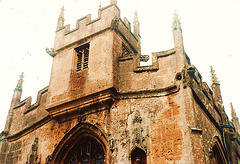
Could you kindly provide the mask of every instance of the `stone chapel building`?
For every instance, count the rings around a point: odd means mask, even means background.
[[[212,83],[210,89],[203,79],[195,66],[191,64],[189,58],[184,50],[181,25],[176,13],[175,14],[172,28],[175,47],[169,50],[152,53],[152,65],[146,66],[141,66],[139,61],[147,61],[150,56],[141,54],[141,48],[139,24],[137,13],[135,15],[132,32],[130,23],[127,18],[121,19],[116,0],[111,0],[110,5],[99,9],[98,19],[91,20],[91,15],[84,16],[77,21],[76,29],[70,30],[70,25],[64,25],[64,11],[63,8],[58,19],[54,47],[50,49],[46,49],[47,53],[53,57],[52,67],[49,86],[39,91],[36,104],[31,105],[31,97],[20,102],[22,92],[23,74],[21,75],[14,92],[4,131],[0,134],[0,164],[118,164],[166,164],[170,163],[189,164],[195,163],[220,164],[235,164],[240,163],[240,130],[239,121],[232,106],[232,120],[230,121],[225,113],[220,90],[220,85],[212,68],[211,69]]]

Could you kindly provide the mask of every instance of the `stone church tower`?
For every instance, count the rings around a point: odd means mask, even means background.
[[[5,128],[0,137],[0,163],[5,164],[110,164],[155,164],[182,163],[186,164],[197,163],[237,163],[240,158],[239,145],[240,141],[238,120],[233,123],[229,120],[225,112],[221,97],[219,82],[215,81],[216,75],[212,72],[212,89],[205,83],[195,66],[191,65],[190,60],[184,49],[181,24],[175,11],[172,28],[175,47],[169,50],[152,53],[152,65],[146,66],[141,66],[139,61],[147,61],[150,56],[141,54],[140,33],[138,16],[136,12],[132,32],[130,23],[127,18],[121,19],[116,0],[111,0],[110,5],[99,9],[98,19],[91,20],[91,14],[77,20],[75,29],[70,30],[70,25],[64,25],[64,8],[61,9],[57,24],[54,47],[50,49],[46,48],[47,53],[53,57],[52,67],[49,86],[39,91],[36,104],[31,105],[31,97],[20,102],[22,90],[23,74],[21,76],[14,93]]]

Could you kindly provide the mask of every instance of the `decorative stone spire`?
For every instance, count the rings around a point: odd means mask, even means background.
[[[227,124],[227,115],[226,115],[222,99],[221,91],[219,82],[218,81],[215,73],[215,69],[214,71],[212,65],[210,68],[211,77],[212,85],[211,84],[213,95],[213,99],[216,105],[220,111],[221,112],[221,116],[223,121],[223,124]]]
[[[176,14],[176,9],[174,12],[174,20],[172,26],[172,30],[178,30],[178,29],[182,31],[181,24],[180,20],[179,20],[177,12]]]
[[[7,118],[4,131],[6,132],[6,135],[9,131],[12,123],[13,111],[13,109],[16,104],[20,103],[22,92],[22,88],[24,73],[22,72],[20,76],[20,80],[19,78],[16,88],[15,87],[11,103],[10,109],[9,109]]]
[[[23,71],[19,77],[21,78],[19,79],[17,85],[15,89],[15,91],[19,91],[22,92],[22,87],[24,74]]]
[[[117,6],[117,0],[111,0],[110,3],[111,4],[116,4]]]
[[[233,119],[237,118],[237,116],[232,104],[232,102],[230,102],[231,109],[231,113],[232,119]]]
[[[20,102],[22,91],[22,87],[24,74],[23,71],[20,76],[18,77],[20,77],[17,84],[15,89],[14,90],[13,97],[12,98],[11,107],[9,108],[11,108]]]
[[[136,37],[140,37],[140,25],[139,27],[140,24],[138,18],[138,14],[136,10],[135,9],[134,18],[134,23],[133,21],[134,29],[134,34]]]
[[[238,132],[240,135],[240,129],[239,120],[237,116],[234,108],[233,107],[232,103],[230,101],[231,110],[232,122],[235,128],[236,132]]]
[[[64,6],[62,6],[60,14],[58,20],[57,27],[57,31],[62,29],[64,26],[64,20],[65,22],[64,15]]]
[[[140,38],[141,40],[140,31],[140,24],[138,18],[138,14],[136,10],[135,11],[134,15],[133,28],[134,28],[133,31],[134,36],[137,38],[138,42],[138,46],[139,48],[138,53],[141,54],[141,42]]]
[[[172,26],[173,36],[174,40],[174,44],[175,50],[178,52],[176,53],[180,53],[180,54],[184,52],[183,39],[182,34],[182,30],[180,20],[179,21],[178,16],[175,10],[174,12],[174,18]]]
[[[219,81],[218,81],[216,76],[215,69],[214,71],[212,66],[210,66],[211,79],[212,85],[220,85]]]

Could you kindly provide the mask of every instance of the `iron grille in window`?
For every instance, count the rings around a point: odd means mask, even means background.
[[[75,48],[75,50],[77,54],[77,69],[76,67],[77,72],[82,71],[80,70],[84,70],[88,68],[89,56],[89,44],[84,44],[86,45],[83,45],[79,47]]]
[[[123,42],[122,44],[122,57],[126,56],[130,54],[131,54],[131,51],[127,48],[126,44],[125,46]]]

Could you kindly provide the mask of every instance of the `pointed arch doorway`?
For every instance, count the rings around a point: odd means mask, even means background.
[[[53,153],[52,158],[52,163],[57,164],[105,164],[107,160],[107,152],[106,147],[107,141],[105,136],[99,129],[92,125],[88,124],[81,124],[83,125],[78,125],[69,132],[65,136],[62,140],[58,145]]]

